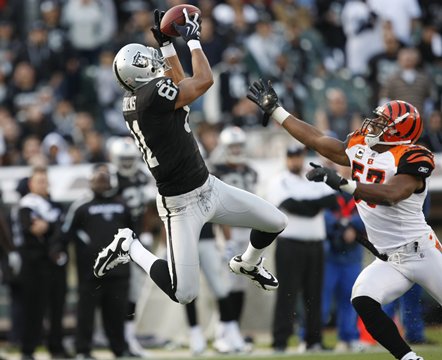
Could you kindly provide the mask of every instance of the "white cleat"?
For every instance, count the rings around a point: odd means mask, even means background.
[[[133,231],[128,228],[119,229],[118,233],[114,236],[114,240],[105,248],[99,253],[96,259],[94,266],[94,275],[98,278],[100,278],[107,274],[108,271],[112,269],[118,265],[127,263],[131,260],[129,253],[130,246],[136,237]]]
[[[252,280],[255,285],[265,290],[276,290],[279,285],[278,281],[268,270],[264,268],[263,263],[265,259],[262,256],[257,264],[251,264],[242,260],[241,255],[237,255],[230,260],[229,265],[231,271],[237,274],[244,275],[248,277]]]

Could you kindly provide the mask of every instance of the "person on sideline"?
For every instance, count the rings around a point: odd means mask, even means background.
[[[304,176],[304,165],[306,150],[304,145],[296,143],[287,147],[286,154],[286,169],[271,180],[268,185],[267,198],[288,216],[288,226],[278,237],[275,253],[276,272],[280,282],[274,308],[273,327],[272,331],[273,339],[272,345],[275,352],[285,352],[289,339],[293,333],[293,328],[296,317],[296,303],[298,295],[302,294],[302,309],[303,327],[300,335],[301,341],[298,352],[320,351],[326,349],[323,345],[321,312],[324,265],[324,242],[326,238],[326,226],[324,216],[324,209],[337,206],[335,192],[324,184],[310,183]]]
[[[344,178],[332,169],[313,164],[313,169],[306,175],[309,180],[324,182],[332,188],[352,194],[356,201],[358,210],[366,229],[368,238],[362,243],[379,257],[366,267],[358,277],[353,287],[351,301],[369,333],[398,360],[422,360],[403,339],[394,322],[382,309],[382,305],[395,300],[417,283],[422,287],[442,305],[442,282],[434,275],[442,272],[442,246],[432,228],[426,223],[422,208],[428,189],[428,179],[435,166],[432,153],[424,147],[415,144],[422,133],[423,122],[417,109],[412,104],[399,100],[392,100],[373,110],[376,117],[366,119],[360,129],[350,134],[345,142],[327,136],[316,128],[289,114],[279,103],[279,99],[270,82],[266,84],[261,79],[251,85],[248,97],[264,111],[263,124],[267,125],[270,118],[274,119],[296,139],[335,163],[352,168],[352,179]]]
[[[266,290],[275,290],[278,286],[278,281],[263,265],[263,253],[287,224],[287,217],[273,205],[255,195],[228,185],[209,173],[189,125],[190,104],[205,93],[213,83],[212,71],[199,41],[201,26],[198,13],[191,17],[183,10],[186,21],[182,26],[175,24],[175,28],[189,47],[192,58],[193,76],[186,78],[170,37],[160,31],[161,13],[156,9],[153,33],[161,48],[163,58],[156,49],[139,44],[126,44],[116,55],[113,68],[117,80],[127,90],[123,99],[123,114],[127,125],[148,167],[156,181],[158,189],[157,208],[166,230],[167,260],[160,259],[141,245],[134,232],[128,228],[120,229],[111,243],[98,254],[94,267],[94,275],[102,277],[119,264],[135,261],[173,301],[185,304],[195,299],[199,291],[199,265],[198,242],[201,229],[206,222],[248,227],[252,228],[249,245],[243,254],[233,257],[228,264],[233,272],[247,276],[258,286]]]

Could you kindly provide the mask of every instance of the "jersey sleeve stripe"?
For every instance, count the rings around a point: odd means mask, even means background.
[[[412,158],[414,159],[409,158],[408,161],[410,163],[424,162],[428,162],[432,164],[434,167],[434,163],[433,160],[429,158],[429,157],[425,155],[420,155],[422,156],[414,157]]]

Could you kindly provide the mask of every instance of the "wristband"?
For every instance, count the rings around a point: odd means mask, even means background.
[[[195,49],[201,49],[201,45],[199,40],[189,40],[187,43],[188,46],[191,51]]]
[[[352,195],[355,192],[357,185],[356,181],[347,179],[347,184],[339,186],[341,190],[346,192]]]
[[[286,111],[283,107],[280,106],[276,108],[271,115],[272,118],[282,125],[282,124],[289,115],[290,117],[290,113]]]
[[[160,48],[162,53],[165,58],[171,57],[176,55],[176,51],[172,42],[167,45]]]

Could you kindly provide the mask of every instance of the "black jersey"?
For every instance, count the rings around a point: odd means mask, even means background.
[[[256,171],[246,164],[239,166],[234,167],[223,164],[215,164],[213,170],[213,174],[221,180],[226,183],[230,185],[252,193],[254,193],[256,188],[257,180],[258,175]]]
[[[148,200],[147,195],[147,188],[149,181],[148,175],[141,170],[138,170],[132,177],[124,176],[117,172],[118,182],[118,190],[117,194],[121,196],[130,210],[135,227],[134,231],[140,234],[141,228],[142,216],[145,212]]]
[[[156,181],[159,193],[164,196],[170,196],[179,195],[190,191],[202,185],[208,177],[208,171],[189,126],[189,110],[187,106],[175,110],[175,104],[179,93],[179,89],[170,78],[161,77],[152,80],[132,93],[126,93],[123,100],[123,112],[126,123],[143,155],[144,159]]]

